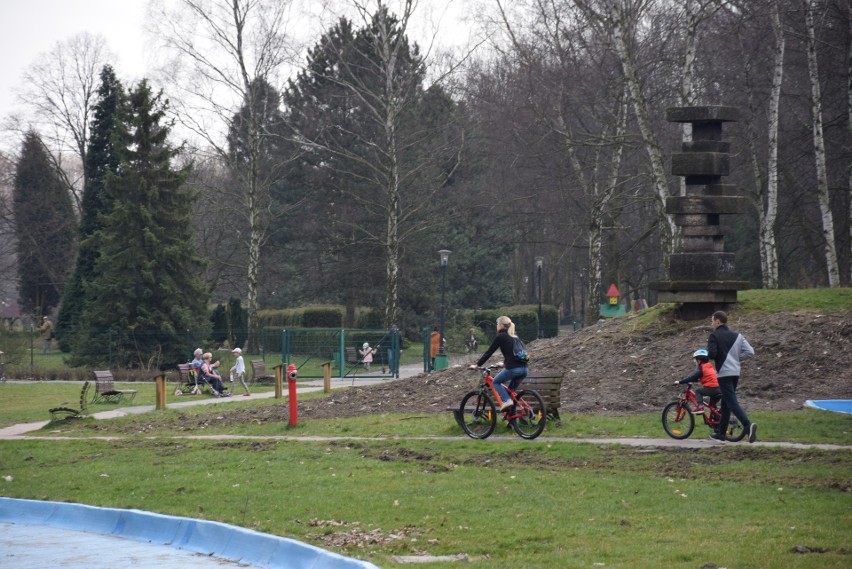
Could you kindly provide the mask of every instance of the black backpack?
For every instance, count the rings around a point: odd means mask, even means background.
[[[513,353],[515,358],[519,361],[524,363],[528,363],[530,359],[529,352],[528,352],[524,343],[519,337],[513,337]]]

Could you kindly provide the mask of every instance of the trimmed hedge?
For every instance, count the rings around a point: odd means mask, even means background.
[[[258,323],[260,327],[295,328],[382,328],[384,314],[380,310],[364,307],[357,307],[354,316],[354,322],[347,322],[345,305],[315,305],[306,307],[272,310],[259,310],[258,315]]]
[[[493,338],[495,334],[495,323],[498,317],[506,315],[515,323],[516,334],[526,342],[536,339],[538,335],[538,305],[519,305],[493,309],[472,311],[472,320],[475,326],[481,329],[487,338]],[[554,337],[558,335],[558,312],[555,306],[542,305],[542,337]]]

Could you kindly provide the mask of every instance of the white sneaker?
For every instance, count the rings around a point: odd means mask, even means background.
[[[504,401],[500,407],[500,411],[503,411],[513,406],[514,402],[510,399]]]

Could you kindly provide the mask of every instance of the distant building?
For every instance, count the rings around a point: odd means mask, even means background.
[[[20,331],[25,329],[25,325],[22,312],[16,300],[10,299],[4,299],[0,301],[0,326],[7,331]]]

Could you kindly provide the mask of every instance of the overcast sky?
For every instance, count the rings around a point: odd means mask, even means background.
[[[0,107],[0,115],[8,115],[16,105],[14,89],[21,87],[24,70],[41,54],[48,51],[58,42],[65,40],[78,33],[86,31],[104,36],[110,49],[118,56],[117,70],[122,77],[141,78],[145,71],[144,42],[142,23],[146,0],[0,0]]]
[[[143,28],[148,0],[0,0],[0,111],[0,119],[11,114],[18,105],[15,89],[21,89],[23,73],[41,54],[50,51],[56,44],[82,32],[105,36],[109,50],[117,55],[116,72],[127,86],[145,76],[148,66]],[[416,16],[417,23],[433,30],[440,21],[440,43],[458,45],[466,42],[470,30],[462,22],[463,14],[473,8],[474,0],[419,0]],[[420,33],[412,29],[414,39],[423,47],[431,41],[431,34],[420,27]],[[319,20],[313,20],[310,26],[302,27],[301,31],[319,34],[322,29]],[[316,7],[315,0],[306,0],[309,6]]]

